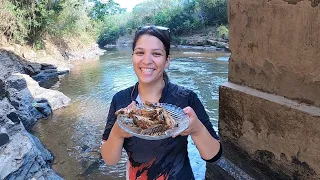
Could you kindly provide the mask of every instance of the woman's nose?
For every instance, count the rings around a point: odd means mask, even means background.
[[[151,53],[145,53],[144,58],[143,56],[142,62],[146,64],[152,63],[153,61]]]

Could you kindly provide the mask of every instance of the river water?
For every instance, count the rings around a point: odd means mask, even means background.
[[[108,166],[101,160],[99,150],[101,138],[105,124],[110,103],[113,95],[120,90],[135,84],[137,79],[133,70],[131,59],[131,49],[127,48],[115,49],[107,49],[106,53],[100,57],[75,63],[69,74],[65,76],[51,88],[62,92],[73,100],[68,107],[56,110],[50,118],[39,121],[33,129],[33,132],[55,156],[52,168],[61,176],[66,179],[118,179],[125,180],[125,168],[126,156],[124,152],[120,162],[115,166]],[[204,105],[208,113],[216,131],[217,131],[218,116],[218,88],[220,84],[227,81],[228,73],[228,58],[230,54],[222,52],[188,49],[172,49],[171,55],[172,59],[169,69],[167,70],[169,77],[172,82],[186,87],[196,92]]]

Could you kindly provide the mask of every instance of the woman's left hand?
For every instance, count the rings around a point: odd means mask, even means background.
[[[192,108],[188,106],[182,110],[188,115],[190,120],[188,128],[179,134],[176,134],[172,136],[174,138],[179,135],[183,136],[192,135],[196,135],[204,129],[202,128],[205,128],[201,121],[199,120],[195,112]]]

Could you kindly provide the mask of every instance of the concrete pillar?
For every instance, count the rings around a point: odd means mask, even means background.
[[[229,63],[229,82],[221,85],[220,90],[219,131],[224,149],[224,156],[257,179],[320,179],[320,0],[228,0],[230,35],[229,33],[231,55]]]

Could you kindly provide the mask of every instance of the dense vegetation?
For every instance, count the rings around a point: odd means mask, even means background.
[[[4,0],[0,0],[0,31],[9,41],[22,44],[26,43],[32,45],[38,49],[43,48],[43,40],[47,35],[60,38],[69,37],[74,37],[86,39],[88,37],[96,39],[100,45],[115,43],[118,37],[127,33],[131,33],[140,26],[151,24],[166,26],[170,28],[174,37],[194,32],[207,26],[215,26],[227,25],[227,9],[226,0],[147,0],[135,6],[132,12],[127,12],[112,0],[102,2],[98,0]],[[227,31],[226,26],[222,26],[221,31]]]

